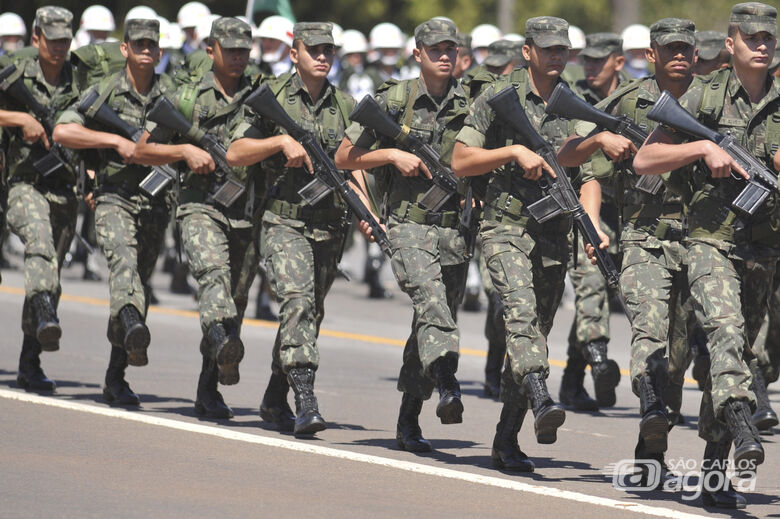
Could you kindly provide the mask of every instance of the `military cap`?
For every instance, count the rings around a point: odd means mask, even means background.
[[[449,20],[439,18],[435,18],[422,23],[416,27],[414,33],[415,41],[417,45],[431,46],[442,42],[449,41],[459,44],[460,40],[458,37],[457,29],[454,23]]]
[[[211,28],[210,38],[217,41],[222,48],[233,48],[252,49],[252,38],[251,27],[245,22],[236,18],[230,17],[223,17],[214,21]]]
[[[692,46],[695,46],[695,25],[693,21],[687,19],[673,18],[665,18],[653,23],[650,27],[650,37],[651,41],[663,46],[675,42],[682,42]]]
[[[568,34],[568,29],[569,25],[567,21],[556,17],[543,16],[531,18],[526,21],[525,32],[526,39],[532,39],[534,44],[543,48],[555,46],[564,46],[571,49],[571,44]]]
[[[159,43],[160,33],[160,25],[158,20],[154,19],[131,19],[126,21],[125,26],[125,35],[126,39],[132,41],[144,39],[149,39]]]
[[[488,47],[488,53],[483,63],[488,66],[497,67],[504,67],[512,60],[516,52],[514,42],[503,39],[491,43]]]
[[[73,14],[67,9],[57,6],[45,6],[37,9],[35,20],[36,27],[40,28],[43,34],[47,39],[52,40],[65,38],[72,39],[73,35],[71,26],[73,18]]]
[[[329,22],[299,22],[294,25],[293,30],[293,39],[302,41],[304,45],[312,47],[323,44],[329,44],[334,45],[334,40],[332,34],[333,25]]]
[[[774,7],[758,2],[748,2],[736,4],[732,8],[729,23],[736,23],[741,31],[747,34],[753,34],[764,31],[776,37],[777,31],[777,11]]]
[[[716,31],[696,31],[695,36],[697,49],[699,58],[705,60],[711,60],[716,58],[721,51],[725,49],[725,40],[728,34]]]
[[[780,40],[778,40],[776,46],[775,54],[773,59],[769,67],[769,71],[776,69],[780,63]]]
[[[614,53],[622,53],[622,38],[617,33],[594,33],[586,36],[586,46],[578,55],[598,59],[604,58]]]
[[[467,33],[460,33],[459,31],[457,35],[458,39],[458,43],[459,47],[461,47],[471,50],[471,35]]]

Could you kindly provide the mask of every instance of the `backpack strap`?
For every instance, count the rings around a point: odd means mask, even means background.
[[[728,80],[731,69],[725,68],[714,73],[705,80],[708,84],[704,89],[698,109],[698,113],[702,115],[710,124],[717,124],[724,106]]]
[[[92,118],[108,99],[112,96],[120,81],[121,72],[108,77],[106,77],[100,81],[97,87],[98,97],[92,105],[88,109],[86,113],[88,117]]]

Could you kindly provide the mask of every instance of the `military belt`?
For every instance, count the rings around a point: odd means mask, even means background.
[[[764,221],[739,229],[734,229],[734,243],[745,243],[758,242],[777,249],[780,242],[780,227],[776,224],[770,221]]]
[[[244,211],[246,204],[236,202],[229,208],[225,208],[214,201],[210,193],[193,187],[186,187],[180,191],[177,204],[182,205],[188,203],[201,203],[213,207],[227,218],[235,220],[248,220],[247,216]],[[240,200],[244,199],[243,196]]]
[[[142,193],[137,184],[129,182],[115,183],[106,182],[101,184],[98,188],[98,194],[109,193],[118,195],[126,199],[129,199],[137,195]]]
[[[667,221],[661,220],[657,218],[638,218],[632,221],[635,229],[646,232],[660,240],[665,241],[679,242],[684,238],[686,234],[684,229],[673,226]]]
[[[512,223],[520,225],[532,217],[528,213],[523,211],[525,204],[519,199],[508,193],[503,192],[485,207],[484,212],[484,217],[489,220],[493,220],[501,223],[507,220]]]
[[[341,225],[346,215],[346,210],[336,207],[331,207],[323,209],[316,209],[312,206],[292,203],[283,200],[273,199],[269,199],[266,205],[266,209],[281,217],[290,219],[303,221],[313,224],[325,224],[329,226]]]
[[[628,221],[642,219],[651,219],[660,218],[681,220],[683,217],[683,209],[681,204],[665,204],[661,205],[649,204],[632,204],[623,206],[623,220]]]
[[[461,220],[457,211],[443,211],[439,212],[429,211],[424,209],[415,203],[411,203],[407,201],[403,201],[397,208],[391,210],[391,213],[402,222],[410,222],[425,225],[429,225],[447,228],[457,228]]]

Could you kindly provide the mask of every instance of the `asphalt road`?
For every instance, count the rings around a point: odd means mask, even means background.
[[[24,281],[21,270],[4,270],[0,295],[2,336],[0,352],[0,510],[3,517],[305,517],[555,517],[598,518],[650,516],[780,517],[780,450],[774,437],[765,437],[766,462],[761,466],[753,488],[747,491],[748,510],[728,513],[703,509],[693,497],[704,442],[697,437],[696,424],[700,394],[692,380],[685,387],[683,410],[687,423],[672,430],[667,458],[674,469],[689,474],[682,489],[650,492],[614,488],[611,467],[632,456],[638,428],[638,399],[631,393],[625,371],[618,390],[617,406],[595,414],[569,412],[555,445],[537,445],[530,419],[519,435],[521,448],[536,462],[536,473],[529,475],[506,474],[491,468],[490,447],[501,404],[481,396],[486,344],[483,336],[484,312],[460,314],[462,355],[458,374],[464,394],[464,424],[444,426],[435,418],[435,398],[425,404],[420,422],[425,436],[434,444],[435,453],[416,455],[397,450],[394,437],[400,395],[395,388],[403,343],[409,331],[411,312],[407,297],[394,288],[391,276],[383,274],[396,297],[381,301],[365,299],[366,286],[338,279],[328,298],[320,342],[321,358],[315,389],[328,428],[309,441],[278,433],[260,420],[256,412],[268,377],[275,323],[247,319],[242,335],[247,351],[241,366],[241,383],[220,389],[237,416],[231,421],[202,420],[194,414],[193,403],[200,364],[197,307],[193,298],[168,294],[166,274],[156,274],[152,281],[161,304],[151,309],[148,322],[152,335],[149,366],[128,369],[128,381],[143,400],[140,410],[115,409],[102,402],[101,387],[109,351],[105,335],[108,306],[108,283],[82,282],[80,266],[63,271],[63,297],[59,310],[64,334],[59,352],[42,354],[45,372],[59,384],[55,395],[25,394],[15,382],[21,339],[20,320]],[[563,304],[550,337],[551,392],[557,396],[572,311]],[[629,329],[625,317],[613,313],[610,355],[627,369]],[[770,387],[774,407],[780,410],[780,395]],[[21,258],[10,258],[18,268]],[[247,315],[255,315],[252,302]]]

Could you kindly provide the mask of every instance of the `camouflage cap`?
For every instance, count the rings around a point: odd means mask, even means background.
[[[725,40],[728,34],[716,31],[696,31],[695,36],[697,49],[699,58],[703,60],[711,60],[716,58],[721,51],[725,49]]]
[[[210,39],[216,40],[222,48],[231,48],[252,49],[252,38],[251,27],[245,22],[236,18],[230,17],[223,17],[214,21],[211,28]]]
[[[328,44],[335,45],[332,33],[333,25],[329,22],[299,22],[294,25],[293,30],[293,40],[301,40],[307,46],[313,47],[322,44]]]
[[[622,39],[619,34],[603,32],[605,33],[594,33],[586,36],[586,46],[578,55],[598,59],[605,58],[614,53],[622,53]]]
[[[35,20],[36,27],[39,27],[46,38],[50,40],[66,38],[73,39],[72,26],[73,14],[68,10],[64,8],[56,6],[45,6],[37,9]]]
[[[461,47],[471,50],[471,41],[472,43],[471,35],[467,33],[460,33],[459,31],[457,35],[458,39],[458,43],[459,47]]]
[[[158,20],[154,19],[131,19],[126,21],[125,26],[125,38],[130,41],[134,41],[144,39],[149,39],[156,42],[159,42],[160,34],[160,25]]]
[[[738,3],[732,7],[729,23],[736,23],[741,31],[747,34],[753,34],[764,31],[776,37],[777,31],[777,11],[774,7],[758,2]]]
[[[457,28],[452,21],[439,18],[435,18],[422,23],[415,28],[414,35],[415,41],[418,46],[421,45],[429,46],[448,41],[459,44],[460,40],[458,37]]]
[[[486,66],[497,67],[504,67],[512,60],[516,52],[514,42],[502,39],[491,43],[488,47],[488,53],[483,62]]]
[[[778,40],[776,44],[776,48],[774,57],[769,67],[769,71],[776,69],[780,63],[780,40]]]
[[[569,23],[563,19],[555,17],[544,16],[531,18],[526,21],[525,32],[526,39],[532,39],[534,44],[543,48],[555,46],[564,46],[571,49],[571,44],[568,34]]]
[[[693,21],[687,19],[673,18],[664,18],[653,23],[650,27],[650,36],[651,42],[655,42],[659,45],[666,45],[676,42],[682,42],[692,46],[695,46],[695,25]]]

